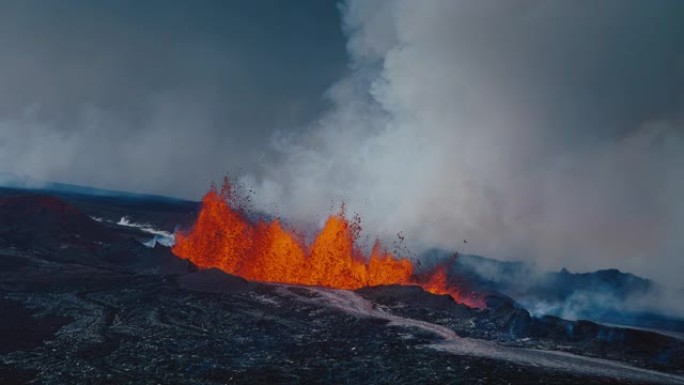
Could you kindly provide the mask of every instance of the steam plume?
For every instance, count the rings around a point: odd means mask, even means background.
[[[279,132],[271,142],[282,158],[279,163],[263,163],[260,172],[244,177],[245,182],[257,186],[257,203],[266,210],[277,204],[282,216],[304,221],[330,211],[331,202],[345,201],[349,210],[361,213],[367,228],[390,237],[402,230],[417,250],[427,245],[455,249],[467,239],[471,251],[500,258],[533,260],[545,267],[581,270],[615,267],[678,284],[684,264],[684,200],[684,137],[681,130],[682,78],[674,68],[681,66],[682,31],[676,31],[682,3],[664,2],[652,7],[640,2],[496,2],[390,1],[370,2],[350,0],[342,6],[351,73],[333,86],[327,95],[334,107],[304,132]]]

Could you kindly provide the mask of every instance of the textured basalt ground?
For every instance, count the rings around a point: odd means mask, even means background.
[[[191,221],[193,206],[186,204],[170,209],[156,206],[146,214],[145,205],[126,206],[125,202],[68,201],[44,197],[26,197],[0,203],[0,384],[467,384],[480,383],[503,384],[570,384],[643,383],[647,381],[575,373],[480,356],[436,350],[430,346],[442,342],[442,338],[424,329],[402,326],[385,319],[348,312],[334,306],[326,306],[315,289],[254,283],[216,271],[197,271],[193,265],[174,256],[167,247],[145,248],[139,242],[146,234],[93,221],[90,216],[115,217],[128,210],[142,220],[160,225]],[[432,295],[414,287],[381,287],[358,290],[358,297],[373,303],[373,310],[447,327],[460,336],[493,342],[501,346],[552,349],[610,358],[646,368],[678,373],[682,371],[682,341],[657,335],[637,334],[616,328],[623,338],[599,338],[609,329],[555,319],[534,319],[504,296],[492,296],[489,310],[475,310],[456,304],[449,297]],[[20,215],[29,206],[34,213],[29,216]]]

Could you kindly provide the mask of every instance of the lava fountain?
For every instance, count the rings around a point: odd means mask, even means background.
[[[379,241],[375,242],[370,255],[365,255],[356,244],[360,230],[359,220],[350,221],[345,217],[343,207],[338,214],[330,215],[322,228],[316,235],[312,243],[307,245],[301,236],[283,226],[278,219],[251,221],[239,204],[239,200],[229,182],[225,181],[220,192],[214,185],[203,198],[201,210],[193,229],[176,232],[176,243],[173,249],[174,254],[190,261],[201,268],[216,268],[249,280],[291,284],[319,286],[351,290],[369,286],[386,285],[417,285],[432,293],[449,295],[459,303],[480,307],[479,301],[467,296],[462,296],[458,287],[449,283],[444,264],[424,274],[416,274],[413,263],[409,259],[396,257],[383,249]]]

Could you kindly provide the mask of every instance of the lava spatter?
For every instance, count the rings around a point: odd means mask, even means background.
[[[201,210],[193,228],[188,231],[178,231],[173,252],[178,256],[189,260],[201,268],[216,268],[250,280],[281,283],[318,286],[352,290],[368,286],[387,285],[417,285],[434,294],[448,294],[458,302],[474,306],[479,306],[468,298],[461,298],[459,288],[448,281],[445,267],[440,265],[418,278],[413,264],[409,259],[397,257],[384,250],[380,242],[376,241],[369,256],[365,255],[356,245],[360,228],[357,221],[350,222],[346,217],[342,208],[339,213],[330,215],[322,228],[309,245],[293,231],[284,227],[278,219],[251,221],[239,206],[231,185],[227,180],[220,191],[214,187],[203,197]]]

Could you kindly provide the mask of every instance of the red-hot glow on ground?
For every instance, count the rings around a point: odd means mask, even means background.
[[[414,274],[414,266],[410,260],[396,257],[384,250],[377,240],[370,255],[364,255],[356,245],[360,229],[358,222],[350,222],[342,212],[329,216],[325,224],[310,245],[306,244],[300,236],[282,226],[279,220],[251,222],[239,208],[231,206],[230,202],[235,202],[235,196],[230,184],[226,182],[220,192],[214,187],[203,197],[202,207],[195,226],[188,232],[177,232],[173,252],[180,257],[191,261],[201,268],[218,268],[226,272],[251,280],[270,282],[320,286],[343,289],[356,289],[368,286],[396,284],[421,286],[427,291],[437,294],[449,294],[458,302],[478,306],[468,299],[460,297],[458,288],[449,285],[445,268],[441,266],[419,278]]]

